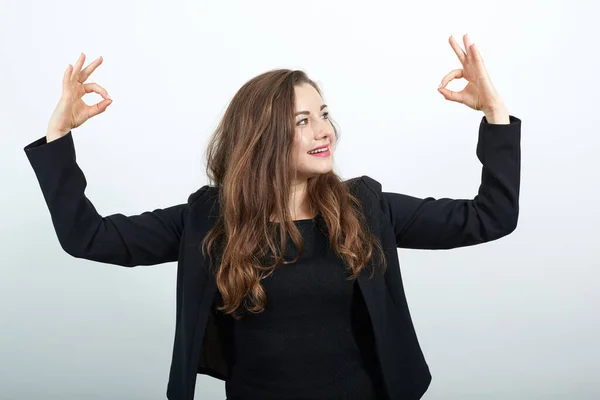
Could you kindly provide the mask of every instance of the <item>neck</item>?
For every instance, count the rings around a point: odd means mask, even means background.
[[[294,182],[291,186],[290,196],[288,205],[292,219],[292,220],[309,219],[314,218],[315,216],[311,209],[310,204],[307,193],[307,181],[305,180]]]
[[[310,204],[307,193],[307,180],[304,180],[293,183],[291,187],[291,191],[289,203],[290,212],[294,220],[302,219],[306,219],[313,218],[314,216],[310,206]]]

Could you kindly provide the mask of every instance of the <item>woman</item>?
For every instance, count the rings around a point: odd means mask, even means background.
[[[176,331],[167,397],[173,400],[193,400],[197,372],[226,380],[227,399],[420,399],[432,380],[417,340],[403,290],[396,248],[447,249],[493,241],[512,232],[517,226],[520,177],[520,120],[510,115],[491,82],[477,48],[464,36],[464,51],[451,36],[449,41],[463,67],[446,74],[438,89],[444,97],[485,113],[480,124],[477,156],[483,165],[480,192],[473,200],[418,198],[402,194],[383,192],[379,182],[367,176],[342,181],[331,169],[337,135],[317,85],[301,71],[273,70],[251,79],[234,96],[207,149],[207,173],[214,185],[206,185],[191,194],[185,203],[132,216],[117,214],[101,217],[84,193],[87,181],[77,164],[71,131],[92,117],[105,111],[112,101],[105,89],[94,83],[84,83],[102,62],[101,57],[83,69],[84,55],[65,71],[61,98],[49,122],[47,135],[24,147],[44,194],[60,244],[69,255],[128,267],[178,261]],[[451,80],[463,77],[470,83],[458,94],[445,88]],[[91,91],[100,94],[104,100],[89,107],[80,98]]]

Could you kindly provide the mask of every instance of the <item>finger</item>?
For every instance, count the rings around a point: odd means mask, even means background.
[[[86,94],[89,93],[96,93],[103,97],[106,101],[106,99],[111,99],[106,90],[101,86],[95,83],[88,83],[83,85]]]
[[[87,109],[88,119],[93,117],[101,113],[103,113],[112,102],[112,100],[110,99],[106,99],[94,105],[90,106],[87,107]]]
[[[454,51],[458,57],[461,63],[465,63],[464,62],[466,58],[466,54],[465,53],[460,46],[453,37],[454,36],[450,36],[449,41],[450,44]]]
[[[79,57],[75,65],[74,64],[74,69],[73,73],[71,77],[71,82],[75,82],[80,81],[80,75],[83,64],[85,60],[85,54],[82,52]]]
[[[471,50],[470,48],[473,43],[467,33],[463,37],[463,43],[464,43],[467,56],[471,56]]]
[[[438,90],[444,97],[447,100],[461,103],[462,101],[462,94],[459,92],[455,92],[443,87],[442,88],[438,88]]]
[[[456,69],[451,71],[443,78],[439,87],[444,87],[451,81],[455,79],[463,78],[463,69]]]
[[[103,62],[103,58],[99,57],[82,71],[79,77],[80,82],[85,82],[98,66]]]
[[[483,60],[478,48],[477,48],[475,44],[472,44],[471,47],[471,53],[474,60],[475,61],[479,63],[483,63]]]
[[[71,64],[70,63],[64,73],[62,83],[62,87],[63,93],[67,92],[69,88],[70,79],[72,71],[72,67],[73,68]]]

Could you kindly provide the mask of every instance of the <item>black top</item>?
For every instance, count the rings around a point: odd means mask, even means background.
[[[328,399],[385,399],[378,391],[383,391],[378,364],[376,360],[371,323],[359,288],[355,281],[347,279],[349,275],[344,265],[329,246],[325,225],[321,218],[294,221],[303,236],[305,249],[295,264],[279,265],[272,275],[262,281],[267,297],[266,309],[260,314],[245,313],[242,319],[232,323],[233,355],[233,365],[231,377],[226,382],[227,400],[263,399]],[[298,252],[289,236],[285,259],[291,260]]]
[[[34,170],[47,205],[56,234],[62,248],[73,257],[130,267],[177,261],[176,323],[167,395],[170,400],[193,400],[197,373],[204,374],[220,379],[229,379],[231,364],[222,342],[223,335],[218,334],[220,325],[211,310],[218,291],[214,276],[199,248],[202,239],[218,220],[220,205],[218,187],[203,186],[189,196],[187,202],[134,215],[114,214],[101,216],[85,193],[86,179],[77,163],[72,134],[47,144],[44,136],[24,147],[26,154]],[[382,242],[388,266],[384,275],[379,273],[369,280],[369,270],[359,275],[358,282],[372,321],[378,357],[385,377],[386,388],[391,399],[420,400],[431,383],[431,374],[418,341],[407,302],[396,248],[429,249],[450,249],[475,245],[500,239],[514,231],[518,223],[521,161],[521,120],[510,115],[510,125],[488,124],[484,116],[480,125],[476,154],[482,164],[481,185],[474,199],[424,198],[383,191],[382,184],[366,175],[345,181],[362,206],[369,230]],[[381,264],[374,263],[375,270],[380,271]]]

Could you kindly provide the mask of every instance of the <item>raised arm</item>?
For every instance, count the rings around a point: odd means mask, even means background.
[[[69,64],[64,73],[62,81],[62,94],[49,121],[46,136],[26,145],[24,150],[34,170],[46,201],[59,242],[65,251],[76,257],[125,266],[157,264],[177,260],[180,240],[188,207],[187,203],[130,216],[119,214],[102,217],[85,195],[86,181],[83,173],[77,164],[72,134],[72,130],[91,118],[106,111],[112,100],[105,89],[96,83],[85,83],[91,74],[103,61],[101,56],[83,69],[85,54],[81,53],[74,66]],[[89,106],[82,99],[85,93],[98,93],[104,99],[96,104]],[[200,192],[204,190],[207,186],[188,197],[188,203]]]
[[[50,213],[57,236],[61,246],[67,253],[75,257],[124,266],[148,265],[164,263],[177,260],[180,240],[188,207],[187,203],[130,216],[115,214],[103,217],[97,211],[85,194],[87,182],[83,173],[77,164],[72,135],[70,131],[67,135],[48,143],[45,136],[26,146],[24,150],[34,170]]]
[[[476,155],[483,165],[480,188],[474,199],[418,198],[402,194],[385,192],[381,194],[381,203],[392,224],[398,247],[425,249],[447,249],[487,242],[507,235],[517,227],[519,209],[520,168],[521,154],[520,149],[521,121],[508,113],[503,101],[492,83],[478,48],[473,44],[468,35],[464,35],[463,40],[465,47],[464,51],[453,37],[448,39],[463,68],[452,70],[443,78],[438,90],[447,100],[463,104],[484,114],[480,124]],[[445,88],[450,81],[463,77],[469,83],[459,93]]]
[[[477,195],[472,199],[420,198],[398,193],[381,192],[381,203],[385,213],[391,222],[395,234],[397,247],[419,249],[448,249],[488,242],[505,236],[513,231],[517,225],[519,210],[520,168],[521,154],[520,150],[521,122],[518,118],[510,116],[510,124],[503,125],[488,124],[484,116],[480,125],[476,155],[483,165],[480,185]]]

